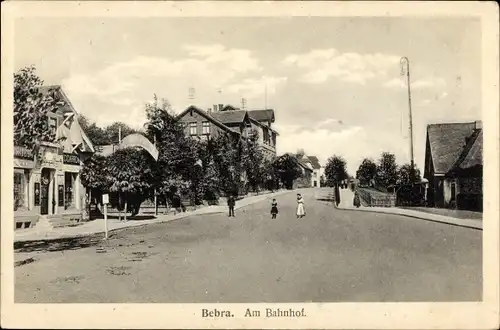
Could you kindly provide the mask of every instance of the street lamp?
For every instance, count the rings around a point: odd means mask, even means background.
[[[401,69],[401,75],[405,75],[406,70],[407,82],[408,94],[409,116],[409,127],[410,149],[410,162],[411,166],[410,173],[410,178],[411,184],[413,184],[414,178],[414,162],[413,141],[413,137],[412,116],[411,99],[410,76],[410,63],[408,57],[401,57],[400,61]]]

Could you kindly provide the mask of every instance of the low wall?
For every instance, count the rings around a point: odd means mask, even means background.
[[[396,197],[394,194],[386,193],[371,191],[369,189],[359,188],[357,190],[360,197],[362,201],[366,206],[375,207],[396,207]]]

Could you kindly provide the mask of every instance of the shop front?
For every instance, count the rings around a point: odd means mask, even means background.
[[[80,172],[82,161],[79,155],[75,154],[64,153],[62,148],[57,144],[43,143],[36,157],[27,149],[20,147],[16,147],[14,161],[14,207],[15,229],[31,228],[36,225],[41,216],[45,216],[53,226],[61,226],[82,221],[82,209],[84,194],[84,189],[80,182]]]

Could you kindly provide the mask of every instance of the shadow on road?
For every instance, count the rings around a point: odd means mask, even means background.
[[[66,250],[76,250],[89,247],[99,245],[102,241],[102,234],[98,234],[90,236],[71,238],[63,238],[55,240],[42,240],[22,242],[14,242],[14,250],[16,253],[35,252],[56,252]]]

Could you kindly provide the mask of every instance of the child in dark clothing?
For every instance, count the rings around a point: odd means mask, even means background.
[[[272,202],[272,206],[271,211],[272,219],[276,219],[276,217],[278,213],[278,207],[277,207],[278,205],[276,199],[273,199]]]
[[[234,212],[235,203],[235,199],[233,195],[230,195],[228,198],[228,202],[227,200],[229,211],[229,217],[235,217]]]

